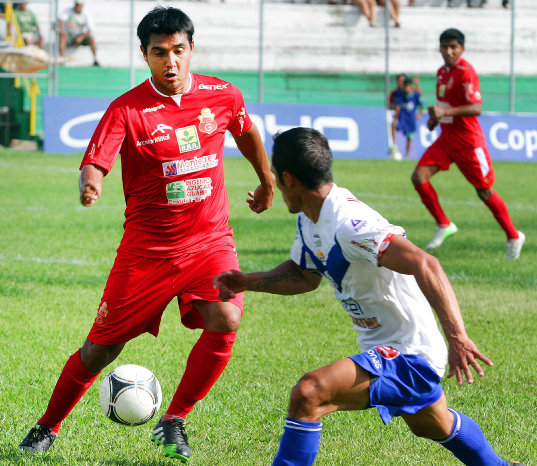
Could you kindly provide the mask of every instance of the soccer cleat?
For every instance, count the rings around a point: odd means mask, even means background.
[[[19,445],[19,448],[24,451],[32,453],[41,452],[45,452],[51,447],[57,436],[51,430],[48,426],[38,424],[33,427]]]
[[[518,231],[519,238],[512,240],[508,240],[506,244],[506,251],[505,260],[515,260],[519,258],[520,254],[522,248],[526,238],[525,234],[520,231]]]
[[[508,461],[507,464],[509,466],[517,465],[520,466],[524,466],[526,465],[517,461]]]
[[[151,440],[159,445],[164,445],[165,456],[179,459],[184,463],[189,461],[191,454],[191,450],[188,444],[187,437],[184,427],[185,420],[181,418],[176,418],[170,421],[159,421],[154,428],[152,432],[152,436]]]
[[[437,227],[434,233],[432,240],[426,245],[425,249],[433,249],[438,247],[442,244],[444,240],[451,236],[455,234],[458,230],[455,224],[452,222],[446,227]]]

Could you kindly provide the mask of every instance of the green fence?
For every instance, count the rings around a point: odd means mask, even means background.
[[[264,75],[264,103],[277,103],[376,106],[384,106],[384,74],[331,74],[280,72],[269,72]],[[92,97],[116,97],[129,90],[130,76],[128,69],[100,68],[92,67],[86,68],[64,67],[59,69],[58,95],[63,96]],[[481,76],[481,89],[484,103],[482,108],[487,112],[509,112],[509,76],[493,76]],[[258,98],[258,72],[230,71],[219,71],[215,72],[200,70],[205,74],[213,74],[238,86],[242,91],[246,102],[256,102]],[[516,112],[537,113],[537,76],[518,76],[516,80],[516,91],[515,108]],[[420,75],[426,105],[435,101],[435,75]],[[149,70],[136,70],[135,83],[140,83],[149,76]],[[39,101],[37,131],[42,133],[42,121]],[[39,80],[44,96],[47,90],[47,80]]]

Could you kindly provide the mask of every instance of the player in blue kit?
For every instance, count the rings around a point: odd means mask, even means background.
[[[413,81],[406,77],[403,83],[403,89],[395,94],[394,102],[395,106],[395,113],[392,125],[392,136],[395,145],[396,133],[401,132],[407,139],[405,158],[409,159],[413,136],[416,131],[416,121],[421,117],[421,113],[424,105],[420,92],[416,91],[413,87]]]
[[[285,295],[301,294],[317,288],[323,276],[329,281],[358,333],[358,340],[362,353],[339,360],[304,375],[291,391],[290,404],[278,453],[272,465],[300,466],[313,464],[319,448],[322,427],[321,417],[339,410],[360,410],[376,407],[385,425],[395,416],[401,416],[415,435],[431,439],[446,448],[466,465],[513,465],[498,456],[476,422],[466,415],[448,407],[441,383],[447,361],[450,367],[447,377],[455,376],[459,384],[474,382],[473,370],[480,376],[485,375],[478,361],[493,365],[467,335],[455,294],[438,260],[407,240],[403,228],[393,225],[347,190],[339,187],[332,181],[332,155],[326,138],[320,132],[307,128],[294,128],[278,135],[274,141],[271,167],[290,213],[298,213],[296,238],[291,250],[291,259],[266,272],[243,273],[235,269],[216,276],[212,282],[219,290],[219,298],[225,301],[246,290]],[[431,308],[435,309],[448,343],[447,349]]]

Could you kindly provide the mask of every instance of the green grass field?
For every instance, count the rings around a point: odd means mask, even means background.
[[[124,206],[119,165],[106,177],[102,198],[89,210],[79,205],[77,182],[80,156],[59,156],[3,150],[0,157],[0,465],[39,464],[68,465],[173,465],[149,439],[153,423],[133,428],[112,424],[101,411],[97,395],[103,373],[64,423],[53,449],[44,455],[30,458],[18,452],[18,443],[43,412],[65,360],[82,344],[94,319],[101,294],[121,236]],[[456,290],[469,334],[496,365],[472,386],[459,387],[451,378],[443,383],[451,406],[475,418],[502,457],[537,465],[536,331],[537,273],[537,163],[496,163],[496,188],[506,200],[516,225],[528,236],[521,258],[515,262],[504,262],[505,235],[456,168],[433,180],[448,214],[460,230],[436,252]],[[198,404],[190,415],[187,428],[193,453],[190,465],[269,465],[277,449],[291,387],[304,372],[358,351],[350,320],[335,299],[326,282],[316,291],[304,296],[286,297],[247,293],[243,322],[230,364],[207,398]],[[323,419],[324,428],[317,465],[424,465],[455,465],[459,463],[439,445],[412,436],[399,418],[385,427],[375,411],[335,413]],[[256,185],[253,171],[243,159],[226,159],[226,170],[231,206],[231,218],[242,268],[247,271],[271,268],[286,259],[295,234],[295,217],[288,213],[278,193],[272,209],[256,217],[245,204],[246,192]],[[335,182],[348,188],[390,220],[407,228],[408,238],[422,247],[431,237],[435,225],[408,181],[414,163],[379,161],[336,161],[334,169]],[[187,356],[200,332],[182,328],[175,302],[165,312],[158,340],[147,334],[129,343],[113,366],[132,362],[152,369],[162,384],[165,409],[182,374]]]

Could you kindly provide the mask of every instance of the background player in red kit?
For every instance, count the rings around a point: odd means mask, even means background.
[[[437,194],[429,180],[440,170],[447,170],[453,161],[463,174],[475,188],[479,197],[491,211],[507,236],[506,259],[518,259],[526,236],[515,228],[503,199],[492,188],[495,176],[485,138],[477,117],[482,112],[482,101],[477,74],[471,65],[461,57],[464,51],[465,36],[458,29],[448,29],[440,35],[440,50],[445,64],[437,71],[437,105],[429,107],[429,117],[428,126],[431,131],[440,122],[442,130],[441,135],[424,153],[412,175],[412,181],[423,202],[437,222],[437,228],[431,241],[425,247],[431,249],[440,246],[445,239],[457,232],[457,227],[446,216],[438,200]]]
[[[179,9],[156,7],[143,18],[137,29],[143,55],[151,71],[151,78],[115,100],[107,110],[93,135],[81,164],[80,199],[83,205],[90,206],[100,197],[103,178],[113,166],[117,153],[121,154],[123,185],[126,203],[124,233],[92,328],[83,346],[69,358],[56,385],[46,412],[19,445],[25,451],[46,451],[55,439],[61,423],[94,381],[101,370],[118,356],[127,341],[145,332],[157,335],[162,313],[170,301],[177,296],[183,326],[204,329],[189,356],[184,374],[168,409],[154,429],[152,440],[164,446],[166,455],[188,461],[191,453],[184,429],[184,420],[196,402],[204,397],[221,374],[229,360],[242,314],[242,295],[230,303],[218,301],[218,292],[212,286],[213,275],[239,267],[229,224],[228,201],[224,179],[223,156],[225,130],[231,131],[240,150],[254,167],[261,185],[249,195],[248,204],[258,214],[270,207],[274,193],[274,181],[260,135],[246,112],[241,92],[231,84],[216,78],[190,73],[189,67],[194,48],[193,36],[194,28],[190,18]]]

